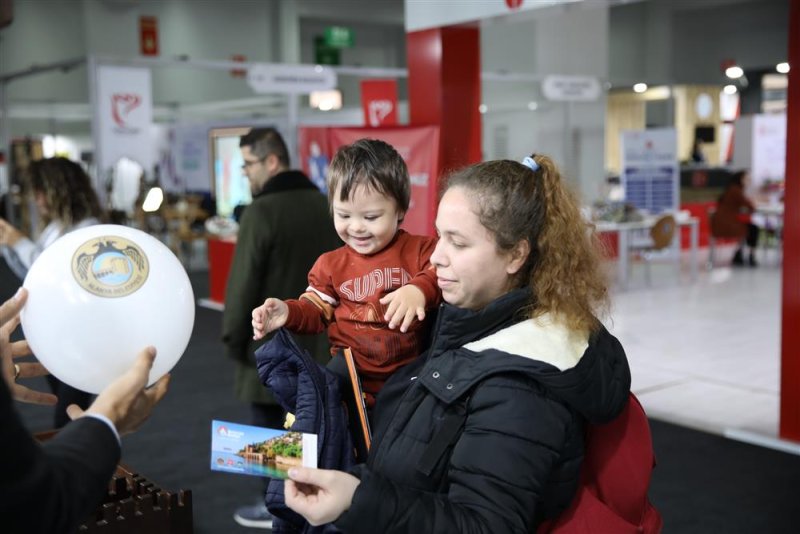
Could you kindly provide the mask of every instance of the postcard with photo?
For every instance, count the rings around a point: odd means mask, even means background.
[[[317,435],[278,429],[264,428],[241,424],[214,420],[212,424],[211,449],[211,470],[264,477],[286,479],[290,468],[296,466],[317,467]]]

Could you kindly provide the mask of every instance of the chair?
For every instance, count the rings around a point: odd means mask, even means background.
[[[673,240],[676,229],[676,222],[674,216],[670,215],[665,215],[658,218],[653,226],[649,229],[649,235],[646,239],[633,240],[630,246],[630,250],[640,252],[641,256],[644,260],[646,268],[645,274],[648,287],[651,283],[650,266],[650,257],[653,253],[664,249],[670,246]]]

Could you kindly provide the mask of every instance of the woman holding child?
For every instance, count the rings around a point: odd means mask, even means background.
[[[631,377],[623,349],[595,317],[607,301],[607,288],[601,273],[595,238],[586,228],[576,203],[551,159],[536,155],[523,162],[495,161],[474,165],[454,174],[446,184],[436,222],[439,241],[430,259],[445,303],[439,307],[430,347],[419,359],[396,372],[381,390],[374,413],[375,435],[367,462],[349,473],[301,468],[291,470],[285,489],[286,503],[313,524],[333,523],[344,532],[534,532],[540,523],[567,508],[574,494],[583,453],[583,429],[586,422],[598,423],[613,419],[627,403]]]

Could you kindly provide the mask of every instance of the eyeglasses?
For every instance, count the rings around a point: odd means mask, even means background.
[[[242,164],[240,169],[245,170],[254,165],[259,163],[263,163],[266,159],[266,157],[262,158],[260,158],[256,160],[249,161],[245,160],[243,166]]]

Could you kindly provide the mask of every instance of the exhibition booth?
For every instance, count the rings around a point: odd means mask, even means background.
[[[35,131],[16,131],[4,120],[0,140],[8,155],[5,165],[6,214],[35,229],[19,180],[27,159],[62,153],[85,162],[108,209],[120,212],[120,220],[161,236],[190,268],[209,269],[208,306],[221,307],[235,243],[234,225],[218,222],[233,219],[234,209],[250,200],[238,147],[239,136],[253,126],[274,126],[286,136],[294,162],[323,190],[326,166],[337,147],[363,135],[385,139],[400,150],[410,167],[414,194],[405,227],[415,233],[432,233],[438,180],[446,172],[475,161],[502,158],[518,159],[534,150],[553,155],[585,201],[587,218],[609,243],[616,290],[638,291],[642,286],[628,283],[631,271],[652,261],[677,264],[680,284],[695,283],[705,261],[710,240],[709,213],[734,170],[749,167],[753,177],[750,193],[757,200],[769,246],[780,247],[783,231],[787,123],[785,110],[771,97],[764,108],[742,114],[744,87],[715,72],[697,83],[668,83],[669,76],[655,76],[653,86],[635,89],[633,83],[612,83],[609,65],[611,24],[607,10],[584,6],[538,9],[527,3],[513,7],[501,2],[490,9],[446,14],[417,4],[407,11],[401,68],[325,65],[304,61],[275,63],[185,58],[87,56],[0,75],[3,117],[9,113],[8,88],[19,80],[48,72],[87,78],[91,128],[71,144]],[[164,100],[154,71],[188,70],[222,78],[238,92],[236,98],[187,103]],[[343,109],[309,108],[311,92],[340,89],[348,79]],[[652,231],[666,214],[674,217],[674,235],[665,246],[653,251]],[[159,189],[164,200],[154,209],[143,209],[149,194]],[[373,97],[366,81],[388,84]],[[726,252],[717,252],[716,264],[727,264]],[[781,266],[782,256],[777,253],[770,267]],[[662,68],[647,61],[647,71]]]

